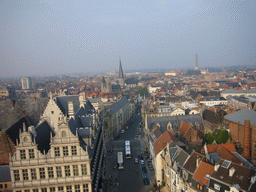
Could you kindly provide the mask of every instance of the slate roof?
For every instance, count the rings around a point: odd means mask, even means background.
[[[189,154],[184,150],[180,148],[181,150],[177,155],[175,159],[176,163],[180,164],[178,165],[182,167],[186,161],[189,156]]]
[[[154,143],[163,133],[156,125],[156,129],[155,127],[152,132],[150,134],[151,139]]]
[[[156,153],[157,154],[163,149],[172,141],[176,141],[174,142],[178,141],[168,130],[164,132],[154,143],[154,145]]]
[[[205,161],[205,156],[201,154],[194,151],[193,151],[190,156],[185,163],[183,167],[185,169],[191,173],[192,174],[194,174],[196,169],[197,169],[196,164],[196,159],[199,158],[201,162],[202,160]]]
[[[222,123],[221,114],[222,113],[224,113],[224,115],[228,114],[224,111],[215,113],[216,112],[207,109],[206,108],[203,112],[202,116],[204,120],[205,120],[213,124],[217,124]]]
[[[9,165],[0,165],[0,174],[1,172],[0,177],[0,183],[3,182],[7,182],[11,181],[10,169]]]
[[[16,141],[18,138],[18,143],[20,142],[19,135],[20,131],[23,132],[23,123],[25,123],[25,125],[26,129],[24,130],[28,131],[28,128],[31,124],[27,117],[23,117],[15,123],[9,128],[6,131],[6,133],[15,145],[16,145]]]
[[[255,89],[242,90],[228,89],[225,90],[221,93],[242,93],[240,94],[249,93],[256,93],[256,89],[254,88]]]
[[[112,105],[106,108],[105,109],[105,110],[110,109],[112,115],[114,115],[116,113],[127,104],[129,103],[128,99],[124,97],[124,98],[121,99]]]
[[[222,166],[224,161],[225,160],[221,160],[219,164],[220,165],[217,171],[214,171],[211,177],[222,182],[230,185],[234,185],[238,184],[241,188],[242,190],[249,191],[249,188],[251,184],[250,182],[252,176],[255,176],[256,172],[253,170],[237,164],[232,162],[229,163],[231,164],[227,167],[226,168]],[[231,176],[229,176],[229,170],[232,168],[236,169],[235,170],[234,174]]]
[[[153,126],[157,124],[158,123],[162,132],[166,131],[167,127],[167,124],[170,122],[172,124],[172,128],[174,132],[178,132],[179,130],[180,124],[181,126],[182,121],[186,122],[187,124],[192,123],[195,128],[196,121],[197,122],[200,124],[200,129],[203,129],[203,125],[202,118],[200,114],[193,114],[191,115],[170,116],[154,117],[147,117],[147,122],[150,133],[153,128]]]
[[[37,145],[38,150],[43,154],[47,154],[47,153],[50,148],[50,141],[51,133],[54,138],[55,134],[48,123],[46,122],[48,121],[44,121],[36,127],[35,128],[36,134],[37,134],[35,138]]]
[[[204,184],[208,186],[210,181],[210,177],[208,178],[206,178],[206,175],[209,174],[209,176],[213,174],[214,170],[214,166],[208,163],[201,161],[201,163],[200,163],[198,168],[195,173],[193,178],[198,181],[199,181]]]
[[[256,112],[248,109],[243,109],[238,111],[225,116],[224,119],[230,121],[237,123],[239,122],[242,125],[244,125],[244,121],[246,120],[250,120],[250,125],[256,125]]]

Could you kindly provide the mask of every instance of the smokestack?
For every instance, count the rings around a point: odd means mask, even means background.
[[[250,124],[250,120],[246,120],[244,121],[245,129],[245,134],[244,149],[244,157],[249,160],[250,160],[251,143],[251,135]]]

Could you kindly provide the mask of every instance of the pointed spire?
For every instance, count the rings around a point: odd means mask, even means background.
[[[124,78],[122,67],[121,62],[121,57],[119,55],[120,59],[119,72],[119,78]]]
[[[102,83],[106,83],[104,76],[102,76]]]

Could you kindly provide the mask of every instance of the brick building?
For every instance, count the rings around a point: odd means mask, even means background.
[[[256,163],[256,112],[253,111],[248,109],[244,109],[239,111],[238,111],[225,116],[225,121],[229,123],[229,127],[230,135],[232,142],[236,144],[237,146],[242,148],[242,153],[245,158],[250,161],[255,165]]]

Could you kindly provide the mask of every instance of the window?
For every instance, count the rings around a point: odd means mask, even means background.
[[[183,178],[187,180],[188,178],[188,173],[187,172],[183,170]]]
[[[62,137],[66,137],[67,136],[66,131],[62,131]]]
[[[87,169],[86,164],[81,164],[82,175],[87,175]]]
[[[68,156],[68,146],[64,146],[66,147],[63,147],[63,156]]]
[[[78,169],[78,165],[73,165],[73,172],[74,176],[78,176],[79,174]]]
[[[44,179],[45,177],[45,169],[43,168],[39,168],[40,176],[41,179]]]
[[[51,114],[54,114],[54,111],[51,111]]]
[[[0,184],[0,189],[4,188],[3,187],[3,184]]]
[[[70,166],[64,166],[65,168],[65,176],[68,177],[70,176]]]
[[[27,169],[23,169],[22,172],[23,176],[23,180],[28,180],[28,170]]]
[[[26,155],[25,150],[20,150],[20,158],[22,159],[26,159]]]
[[[31,170],[31,178],[32,180],[36,180],[37,178],[36,169],[34,168],[32,169]]]
[[[77,155],[77,151],[76,146],[72,146],[71,145],[72,155]]]
[[[14,170],[14,177],[15,181],[20,181],[20,177],[19,170]]]
[[[30,190],[24,190],[24,192],[30,192]]]
[[[218,184],[214,184],[214,189],[215,189],[219,191],[220,190],[220,186]]]
[[[28,141],[27,137],[24,137],[23,140],[23,142],[27,142]]]
[[[48,174],[49,178],[54,178],[54,174],[53,167],[48,167]]]
[[[59,186],[61,187],[58,187],[58,192],[64,192],[64,190],[63,186]]]
[[[55,192],[55,187],[50,187],[50,192]]]
[[[42,187],[41,192],[47,192],[47,188],[43,188]]]
[[[75,185],[75,192],[80,192],[80,185]]]
[[[57,177],[62,177],[62,173],[61,166],[57,166],[56,169]]]
[[[88,184],[83,184],[83,192],[89,192]]]
[[[72,192],[72,186],[66,186],[66,188],[67,192]]]
[[[38,189],[33,189],[33,192],[38,192]]]
[[[60,156],[60,148],[58,147],[54,147],[55,154],[55,158],[56,157]]]
[[[35,158],[34,153],[34,149],[29,149],[29,157],[30,159],[34,159]]]

